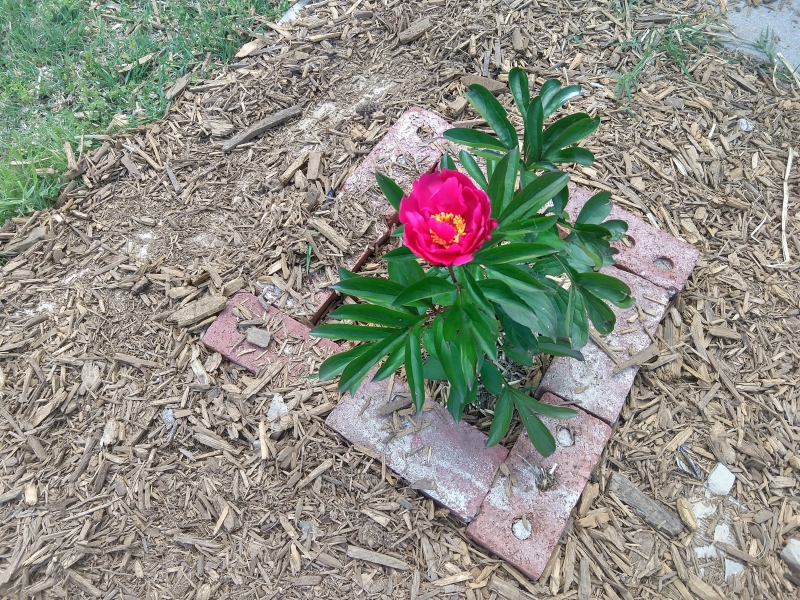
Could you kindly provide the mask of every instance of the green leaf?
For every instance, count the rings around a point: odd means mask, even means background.
[[[548,216],[537,217],[520,221],[514,221],[507,224],[494,230],[493,237],[497,235],[512,236],[520,236],[533,233],[538,233],[550,229],[558,222],[559,215],[546,215]]]
[[[527,109],[523,114],[524,128],[524,137],[523,141],[524,161],[526,165],[537,163],[541,160],[541,155],[543,140],[543,122],[544,116],[541,98],[537,96],[530,103]]]
[[[457,268],[459,273],[459,279],[462,283],[469,302],[470,302],[478,308],[488,314],[493,312],[492,306],[480,288],[468,267],[462,266]]]
[[[343,393],[348,391],[354,394],[362,381],[371,368],[386,356],[391,354],[399,345],[402,345],[411,330],[402,330],[397,333],[389,336],[380,341],[374,342],[371,346],[372,350],[355,359],[346,366],[342,372],[338,389],[339,392]]]
[[[502,375],[498,368],[492,363],[488,361],[484,361],[480,371],[482,381],[485,388],[490,394],[499,395],[503,390],[503,384],[504,380]]]
[[[416,301],[430,298],[437,295],[455,291],[455,287],[452,283],[445,279],[439,277],[429,276],[410,285],[397,295],[392,304],[393,307],[405,305]]]
[[[564,104],[570,100],[575,98],[581,95],[581,90],[579,85],[573,85],[559,90],[555,93],[548,97],[546,101],[543,100],[545,117],[549,116]]]
[[[403,312],[371,304],[352,304],[342,306],[336,309],[329,314],[330,317],[337,320],[348,320],[372,323],[389,327],[395,327],[399,328],[412,326],[423,318]]]
[[[469,303],[464,303],[463,310],[468,319],[464,321],[472,328],[477,346],[487,355],[493,360],[497,360],[497,340],[499,336],[498,326],[492,310],[492,315],[491,319],[481,311]]]
[[[400,186],[389,177],[381,173],[376,173],[376,177],[379,187],[388,201],[396,211],[399,211],[400,203],[404,194]]]
[[[508,76],[508,83],[516,105],[520,113],[524,115],[528,109],[530,101],[530,91],[528,77],[525,71],[517,67],[511,69]]]
[[[343,324],[331,324],[314,327],[308,334],[314,337],[333,339],[342,339],[356,341],[367,341],[380,340],[390,334],[399,331],[396,329],[381,327],[366,326]]]
[[[458,337],[455,343],[459,348],[459,355],[461,359],[461,370],[463,373],[468,390],[473,391],[473,384],[476,383],[478,354],[476,346],[470,333],[470,325],[468,321],[465,321],[464,334]],[[466,395],[467,402],[470,395],[469,391]],[[476,395],[472,394],[473,398]]]
[[[558,119],[545,129],[543,133],[543,142],[545,143],[560,136],[564,131],[574,124],[584,120],[589,120],[592,118],[586,113],[581,113],[574,113]]]
[[[535,243],[512,243],[483,250],[475,254],[474,259],[477,263],[485,265],[490,265],[507,263],[528,262],[539,257],[554,253],[559,250],[547,244]]]
[[[566,406],[553,405],[543,403],[531,397],[519,390],[512,388],[514,395],[515,402],[523,404],[535,413],[540,414],[546,417],[560,420],[574,417],[578,414],[575,410]]]
[[[508,205],[513,195],[516,182],[519,165],[519,150],[514,148],[497,164],[489,181],[488,193],[491,203],[491,215],[501,214],[504,207]]]
[[[423,372],[425,380],[446,380],[446,375],[440,362],[434,356],[429,356],[423,365]]]
[[[356,347],[347,351],[338,353],[333,355],[323,362],[319,370],[319,379],[324,382],[332,379],[341,373],[350,362],[370,351],[374,345],[373,343],[367,343]]]
[[[441,329],[443,326],[443,320],[439,319],[438,330],[434,330],[434,343],[436,347],[437,356],[449,382],[451,387],[450,397],[454,398],[459,407],[466,394],[466,384],[461,366],[461,359],[459,350],[457,344],[448,344],[444,339]],[[448,408],[449,410],[450,399],[448,397]],[[460,419],[460,407],[458,414]]]
[[[466,93],[466,97],[476,110],[487,122],[497,135],[504,148],[508,150],[518,147],[518,140],[515,128],[508,119],[506,111],[496,98],[485,87],[478,85],[472,85]]]
[[[545,285],[524,269],[514,265],[506,264],[504,265],[494,265],[487,268],[487,272],[491,274],[498,279],[505,282],[512,288],[518,289],[526,294],[549,292],[550,288]]]
[[[485,175],[471,154],[462,149],[459,153],[459,159],[462,165],[469,175],[484,191],[488,191],[488,184]]]
[[[490,179],[495,164],[502,159],[505,154],[496,151],[487,149],[473,149],[472,152],[475,156],[483,158],[486,160],[486,176]]]
[[[599,127],[600,123],[600,118],[599,116],[594,119],[585,119],[577,122],[569,127],[557,137],[544,142],[543,147],[542,156],[546,159],[554,160],[551,154],[559,151],[587,137]]]
[[[426,277],[425,272],[416,260],[395,260],[388,262],[388,267],[389,279],[406,287]]]
[[[614,313],[603,301],[593,294],[585,289],[581,289],[581,294],[583,298],[588,316],[597,330],[602,335],[609,335],[613,330],[616,320]]]
[[[514,409],[514,405],[507,387],[503,391],[498,398],[495,407],[495,412],[490,429],[488,438],[486,442],[486,447],[490,447],[495,445],[501,441],[507,432],[510,425]]]
[[[444,322],[442,333],[446,342],[450,342],[454,340],[463,327],[462,298],[460,294],[456,296],[452,306],[441,314]]]
[[[439,167],[441,171],[445,169],[450,170],[456,170],[456,166],[452,158],[449,154],[445,152],[442,156],[440,160]]]
[[[392,351],[382,366],[378,370],[374,376],[372,381],[381,381],[387,378],[397,371],[404,364],[405,354],[405,345],[400,345]]]
[[[526,398],[521,392],[514,390],[514,403],[516,407],[531,442],[536,450],[544,457],[550,456],[556,449],[555,441],[551,433],[542,422],[537,415],[533,413],[524,401],[518,400],[519,396]]]
[[[493,149],[505,152],[507,149],[498,139],[486,133],[466,128],[453,128],[444,132],[444,137],[449,140],[464,146],[483,149]]]
[[[609,215],[612,208],[611,197],[611,192],[607,191],[602,191],[592,196],[586,203],[581,210],[575,222],[581,224],[599,224]]]
[[[538,348],[541,353],[547,354],[553,356],[558,356],[569,357],[581,361],[585,361],[582,353],[568,345],[555,342],[545,342],[540,339],[538,342]]]
[[[602,299],[607,300],[623,308],[627,308],[633,305],[636,301],[630,296],[631,291],[628,285],[621,281],[613,277],[600,273],[579,273],[575,274],[575,280],[581,286],[589,290],[595,295]]]
[[[392,233],[392,237],[403,237],[404,231],[404,224],[399,224],[401,225],[396,226]]]
[[[565,186],[551,198],[552,202],[552,206],[546,212],[553,212],[554,214],[561,215],[569,200],[569,190],[567,186]]]
[[[425,399],[425,391],[424,384],[425,380],[421,355],[421,333],[419,328],[415,328],[409,336],[406,342],[405,353],[405,370],[411,395],[417,412],[421,412]]]
[[[369,302],[387,306],[392,304],[397,295],[403,291],[403,286],[397,283],[375,277],[363,277],[357,276],[341,281],[331,287],[341,293],[361,298]]]
[[[413,253],[407,246],[401,246],[383,254],[381,258],[388,261],[409,260],[416,260],[417,257]]]
[[[628,231],[628,224],[623,220],[607,220],[602,223],[603,227],[609,231],[611,235],[610,241],[615,241],[621,238],[624,233]]]
[[[575,147],[561,149],[560,151],[552,152],[549,155],[550,160],[555,163],[574,163],[586,166],[591,166],[594,162],[594,154],[585,148]]]
[[[561,82],[557,79],[550,79],[545,82],[540,89],[539,95],[543,104],[547,104],[553,97],[561,88]]]
[[[511,221],[524,219],[537,212],[560,191],[566,187],[569,181],[569,176],[565,173],[556,171],[541,175],[516,194],[510,204],[506,207],[498,221],[501,227]]]
[[[502,311],[505,316],[526,328],[551,338],[555,338],[557,325],[555,311],[544,294],[532,294],[521,298],[504,282],[494,279],[488,279],[481,282],[481,287],[488,298],[502,307]],[[519,341],[529,345],[535,343],[533,336],[527,336]],[[507,324],[501,319],[505,330]],[[497,312],[498,317],[502,316]]]

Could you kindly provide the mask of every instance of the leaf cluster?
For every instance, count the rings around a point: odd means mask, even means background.
[[[555,167],[566,162],[590,165],[595,160],[591,152],[576,145],[598,128],[601,119],[581,113],[566,115],[546,124],[550,115],[581,93],[578,86],[562,87],[557,80],[548,80],[532,98],[526,73],[513,68],[508,82],[523,124],[521,137],[501,104],[488,90],[475,84],[467,92],[467,98],[495,134],[460,128],[448,130],[444,137],[467,148],[457,156],[462,167],[487,194],[498,226],[469,263],[452,269],[433,267],[426,269],[405,245],[383,255],[388,264],[389,279],[360,276],[342,269],[335,290],[365,302],[342,306],[329,315],[338,323],[319,326],[311,331],[314,336],[364,342],[350,350],[333,356],[322,364],[319,375],[323,381],[340,376],[339,392],[355,392],[368,373],[380,364],[373,380],[382,380],[403,366],[415,407],[420,411],[425,399],[425,380],[448,380],[447,409],[457,422],[468,404],[476,402],[480,386],[498,398],[487,445],[497,444],[504,437],[516,410],[538,452],[547,456],[555,450],[555,441],[539,417],[565,418],[575,414],[571,409],[543,404],[511,384],[503,374],[508,361],[530,366],[538,352],[584,360],[579,350],[587,343],[590,324],[601,334],[610,334],[616,321],[608,302],[624,308],[631,305],[630,289],[622,282],[598,271],[614,262],[610,242],[620,238],[628,227],[623,221],[606,220],[611,210],[610,194],[602,191],[587,202],[573,224],[568,221],[564,210],[569,198],[569,176]],[[391,179],[379,173],[378,183],[389,202],[398,210],[404,193]],[[455,158],[445,154],[439,167],[456,169]]]

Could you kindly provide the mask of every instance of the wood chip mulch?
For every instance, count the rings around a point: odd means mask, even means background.
[[[209,82],[176,82],[174,103],[164,121],[76,148],[68,186],[54,209],[10,220],[0,231],[4,262],[0,268],[0,596],[19,598],[495,598],[788,598],[800,584],[777,556],[800,526],[798,375],[800,323],[800,169],[787,170],[791,146],[800,138],[800,93],[758,66],[709,48],[689,61],[692,80],[662,56],[647,65],[632,98],[617,98],[611,73],[635,66],[633,50],[619,44],[641,38],[649,26],[687,18],[697,4],[654,3],[624,15],[605,2],[450,0],[314,3],[296,23],[253,38],[238,60]],[[240,289],[273,289],[275,304],[299,318],[311,314],[314,295],[337,278],[335,270],[373,238],[380,220],[355,199],[326,199],[408,106],[422,106],[454,120],[481,124],[461,100],[466,74],[501,80],[513,64],[524,65],[537,85],[554,76],[583,85],[586,94],[571,106],[604,117],[589,145],[599,160],[572,173],[578,184],[612,191],[617,203],[703,250],[692,280],[672,305],[656,337],[660,350],[641,371],[600,465],[542,579],[533,584],[468,542],[460,525],[387,472],[380,459],[349,446],[323,426],[324,408],[336,401],[335,386],[277,373],[266,383],[207,352],[198,337],[225,299]],[[686,516],[687,505],[699,520],[697,531],[672,537],[645,524],[609,487],[614,472],[621,473],[640,491]],[[705,497],[703,482],[719,461],[737,476],[730,497]],[[269,408],[276,393],[294,404],[284,433],[265,439]],[[699,479],[678,468],[677,455],[694,460]],[[744,565],[740,573],[725,579],[726,557]]]

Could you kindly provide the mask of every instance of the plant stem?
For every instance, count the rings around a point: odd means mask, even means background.
[[[452,265],[448,265],[448,269],[452,280],[457,289],[460,290],[459,284],[456,278]]]

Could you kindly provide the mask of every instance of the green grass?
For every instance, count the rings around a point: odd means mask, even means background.
[[[643,35],[632,41],[619,44],[621,48],[629,50],[635,57],[633,66],[626,72],[615,76],[617,83],[615,91],[620,96],[624,94],[629,97],[638,84],[638,79],[644,69],[659,57],[676,64],[689,79],[693,79],[688,67],[690,62],[701,55],[704,48],[716,42],[707,30],[710,20],[697,21],[698,16],[694,15],[683,20],[676,21],[667,26],[653,26]]]
[[[136,0],[123,6],[111,1],[92,9],[88,0],[0,0],[0,223],[11,216],[44,207],[59,189],[59,176],[66,168],[63,141],[70,141],[77,152],[80,135],[106,133],[115,114],[124,115],[131,126],[161,118],[167,106],[165,92],[178,77],[190,71],[199,79],[229,60],[249,37],[248,32],[263,29],[262,22],[276,18],[287,6],[286,0]],[[119,71],[151,53],[154,58],[125,72]],[[37,176],[37,170],[53,169],[57,174]]]

